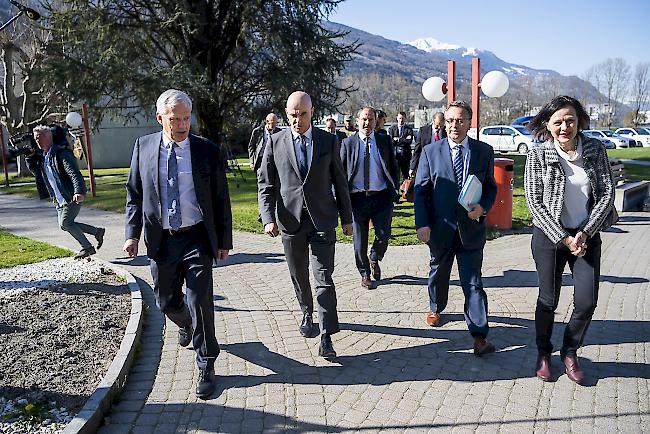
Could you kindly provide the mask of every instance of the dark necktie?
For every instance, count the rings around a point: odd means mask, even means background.
[[[370,145],[369,136],[364,139],[365,146],[364,155],[364,190],[369,192],[370,186]]]
[[[180,205],[180,198],[178,182],[178,172],[175,148],[179,145],[175,142],[171,142],[167,162],[167,181],[168,185],[167,192],[168,220],[170,226],[172,230],[176,230],[180,228],[182,223],[182,219]]]
[[[457,187],[458,185],[459,190],[462,189],[463,183],[463,163],[462,148],[459,144],[454,147],[456,153],[453,161],[453,165],[456,181]]]
[[[306,145],[306,137],[303,135],[299,135],[300,141],[301,160],[299,169],[300,169],[301,176],[303,180],[306,178],[308,171],[308,157]]]

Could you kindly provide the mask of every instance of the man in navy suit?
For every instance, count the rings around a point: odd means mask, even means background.
[[[212,271],[213,260],[225,260],[232,245],[232,221],[229,195],[225,172],[226,163],[219,146],[201,137],[190,134],[190,122],[192,103],[188,95],[180,91],[171,89],[162,93],[156,103],[156,117],[163,131],[138,138],[135,143],[127,186],[125,242],[123,249],[131,258],[137,256],[139,240],[144,228],[144,238],[153,278],[156,302],[161,311],[179,327],[179,345],[184,346],[193,345],[199,370],[196,395],[203,399],[211,395],[215,387],[214,364],[220,350],[215,334]],[[186,286],[186,296],[182,292],[183,280]]]
[[[398,182],[398,169],[394,149],[389,136],[374,132],[376,117],[376,111],[370,107],[364,107],[357,113],[357,121],[359,132],[344,140],[341,147],[341,158],[347,177],[353,212],[353,239],[356,264],[361,276],[361,286],[367,289],[373,289],[377,283],[372,281],[371,276],[377,281],[381,279],[381,271],[379,263],[383,258],[387,249],[391,233],[392,214],[394,201],[398,198],[397,188]],[[369,224],[372,219],[374,227],[375,237],[368,259],[368,246]]]
[[[454,101],[446,108],[445,117],[448,137],[423,147],[418,166],[415,184],[415,219],[418,239],[428,244],[431,256],[428,283],[430,309],[425,322],[432,327],[440,325],[440,313],[446,307],[451,269],[454,257],[457,261],[462,288],[465,296],[464,315],[470,332],[474,339],[474,354],[478,356],[495,351],[495,347],[488,340],[487,297],[482,285],[481,270],[486,234],[485,216],[494,203],[497,190],[494,178],[494,155],[492,147],[467,136],[472,116],[471,106],[461,101]],[[458,203],[458,197],[462,186],[470,175],[475,175],[482,184],[482,194],[478,203],[470,204],[469,212]]]

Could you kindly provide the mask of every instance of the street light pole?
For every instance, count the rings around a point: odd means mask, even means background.
[[[471,83],[472,103],[472,111],[473,111],[471,124],[471,128],[474,128],[476,132],[476,137],[473,137],[478,140],[478,134],[480,123],[480,94],[479,90],[480,84],[480,58],[472,58],[472,79]]]

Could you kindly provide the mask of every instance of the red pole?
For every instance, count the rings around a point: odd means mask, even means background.
[[[82,114],[84,130],[84,136],[86,147],[86,152],[90,182],[90,188],[92,196],[96,198],[95,183],[92,158],[90,136],[89,124],[88,117],[88,107],[85,102],[82,106]]]
[[[452,60],[448,60],[448,68],[447,91],[447,95],[448,103],[450,103],[456,99],[456,87],[455,83],[456,75],[456,63]]]
[[[472,58],[472,80],[471,84],[472,104],[472,108],[473,114],[472,116],[471,127],[476,129],[476,139],[478,139],[478,135],[480,116],[480,94],[479,90],[480,84],[480,58]]]
[[[0,123],[0,144],[2,155],[2,159],[3,167],[5,178],[5,187],[9,187],[8,171],[6,157],[5,151],[4,140],[3,126]]]

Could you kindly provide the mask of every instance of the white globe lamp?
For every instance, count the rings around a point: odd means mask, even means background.
[[[66,116],[65,120],[68,125],[73,129],[79,128],[82,124],[83,120],[81,115],[79,113],[75,112],[69,112]]]
[[[446,83],[442,78],[438,77],[430,77],[423,83],[422,88],[422,93],[425,99],[429,101],[434,102],[442,100],[445,96],[446,90]]]
[[[480,85],[481,89],[486,96],[491,97],[495,97],[497,98],[503,96],[507,91],[509,87],[509,81],[507,75],[500,71],[490,71],[485,75],[481,81]]]

